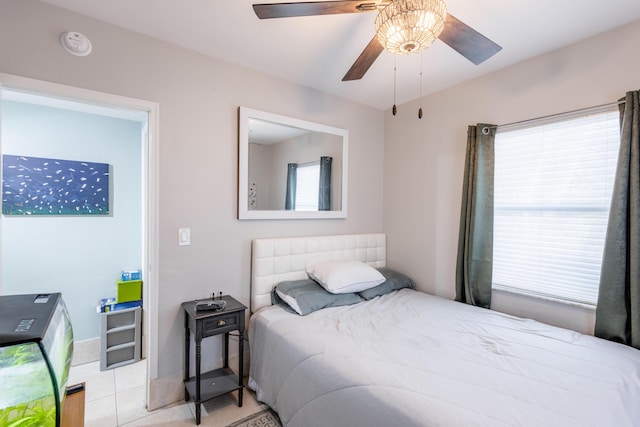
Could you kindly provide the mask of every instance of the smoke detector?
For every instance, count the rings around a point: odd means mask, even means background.
[[[70,53],[77,56],[86,56],[90,54],[92,50],[92,46],[91,42],[88,37],[78,32],[72,31],[68,31],[60,34],[60,41],[63,47]]]

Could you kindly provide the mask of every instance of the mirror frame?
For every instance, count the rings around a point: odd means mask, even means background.
[[[238,195],[238,219],[324,219],[347,218],[348,159],[348,134],[347,130],[257,110],[240,106],[239,111],[239,140]],[[341,210],[321,211],[261,210],[248,210],[249,178],[249,119],[256,119],[308,130],[341,136],[343,141],[342,146]]]

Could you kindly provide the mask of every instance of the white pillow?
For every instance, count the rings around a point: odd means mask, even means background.
[[[318,264],[307,268],[307,273],[309,277],[317,282],[330,293],[338,294],[342,293],[359,292],[376,286],[385,281],[385,277],[376,269],[360,261],[337,261]]]

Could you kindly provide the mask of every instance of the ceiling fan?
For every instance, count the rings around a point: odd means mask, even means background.
[[[438,38],[476,65],[480,64],[501,50],[500,46],[462,22],[447,12],[444,0],[381,0],[374,1],[350,0],[334,1],[323,1],[261,4],[254,4],[253,8],[258,18],[263,19],[369,12],[377,11],[376,26],[377,32],[343,78],[343,81],[357,80],[362,78],[384,49],[397,53],[416,53],[429,46],[434,39]],[[388,46],[402,30],[408,36],[395,46]],[[422,40],[415,34],[418,27],[422,28],[426,40]],[[403,22],[403,29],[396,28],[396,22]]]

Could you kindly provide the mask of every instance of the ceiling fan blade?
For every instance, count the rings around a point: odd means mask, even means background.
[[[476,65],[478,65],[491,57],[503,48],[462,22],[450,14],[448,14],[444,29],[438,38],[441,40],[459,53]]]
[[[374,36],[343,78],[342,81],[347,81],[358,80],[362,78],[384,49],[378,40],[377,36]]]
[[[253,8],[258,18],[263,19],[291,17],[354,13],[359,12],[378,11],[376,2],[372,1],[368,2],[360,0],[344,0],[342,1],[295,2],[291,3],[254,4]]]

